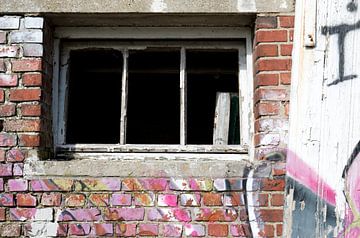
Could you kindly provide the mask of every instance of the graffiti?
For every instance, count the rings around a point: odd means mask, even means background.
[[[348,33],[352,31],[356,30],[360,28],[360,21],[359,21],[354,24],[342,24],[334,26],[325,26],[321,28],[321,33],[324,35],[338,35],[338,43],[339,63],[338,67],[339,73],[339,78],[328,84],[328,86],[330,86],[335,85],[344,81],[350,80],[358,77],[357,76],[353,74],[349,75],[345,75],[345,71],[344,67],[345,63],[345,39]],[[347,5],[347,9],[349,12],[353,12],[357,11],[357,5],[352,1]]]

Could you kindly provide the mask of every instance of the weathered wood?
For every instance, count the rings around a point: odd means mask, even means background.
[[[216,145],[227,145],[228,143],[229,129],[230,111],[230,107],[231,103],[230,93],[227,93],[221,92],[216,94],[216,104],[214,121],[213,138],[213,144]]]
[[[121,99],[121,109],[120,128],[120,144],[122,144],[122,145],[126,143],[126,132],[127,112],[127,107],[128,79],[128,50],[123,50],[123,63],[122,80]]]
[[[180,71],[180,143],[181,145],[185,145],[187,136],[186,137],[187,123],[187,91],[186,70],[186,52],[185,48],[181,48]]]

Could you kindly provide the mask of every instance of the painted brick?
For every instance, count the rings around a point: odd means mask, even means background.
[[[8,87],[17,86],[18,82],[18,76],[15,74],[0,74],[0,86],[3,87]]]
[[[0,102],[4,102],[5,100],[5,94],[3,89],[0,89]]]
[[[15,204],[14,199],[14,195],[12,194],[1,193],[0,196],[0,206],[6,206],[4,207],[10,206],[14,206]]]
[[[16,113],[16,109],[15,104],[10,103],[6,104],[0,105],[0,116],[5,117],[14,116]]]
[[[265,222],[282,222],[283,220],[283,210],[269,209],[260,209],[260,219]]]
[[[36,71],[41,71],[42,69],[42,60],[40,59],[20,59],[16,60],[12,60],[12,70],[15,72],[19,72]]]
[[[282,176],[286,174],[286,163],[279,163],[279,162],[275,164],[272,169],[272,175],[275,176]]]
[[[167,185],[167,180],[165,179],[159,178],[149,178],[143,179],[127,178],[129,179],[124,179],[122,183],[124,192],[125,191],[139,191],[143,190],[150,191],[163,191],[166,189]]]
[[[234,224],[230,226],[230,232],[233,237],[250,237],[251,234],[249,225],[247,224]]]
[[[4,16],[0,17],[0,29],[4,29],[8,30],[13,29],[18,29],[20,25],[20,17],[16,16]]]
[[[22,163],[14,163],[13,166],[13,175],[16,176],[23,176],[23,172],[24,164]]]
[[[19,51],[19,46],[13,45],[10,46],[6,45],[0,45],[0,57],[12,57],[10,58],[18,57]]]
[[[283,206],[284,204],[284,194],[272,194],[271,199],[271,205],[274,206]]]
[[[57,237],[63,237],[67,236],[68,230],[68,224],[61,224],[57,223]]]
[[[31,180],[30,183],[31,191],[70,191],[73,185],[73,180],[67,179],[39,179],[35,180]]]
[[[61,204],[61,194],[59,193],[43,193],[41,199],[41,205],[46,206],[60,206]]]
[[[109,194],[91,194],[89,197],[89,202],[91,206],[104,207],[109,205],[109,198],[110,198]]]
[[[5,44],[7,40],[6,37],[6,32],[4,31],[0,31],[0,44]]]
[[[283,179],[275,179],[263,178],[261,184],[261,190],[266,191],[284,191],[285,187],[285,180]]]
[[[5,72],[6,70],[6,68],[4,59],[1,59],[0,57],[0,72]]]
[[[2,178],[0,178],[0,191],[4,191],[4,179]]]
[[[256,68],[257,72],[264,71],[290,71],[292,66],[292,62],[291,59],[271,59],[263,58],[256,61]]]
[[[20,107],[20,111],[22,116],[40,116],[41,114],[41,105],[35,104],[22,104]]]
[[[244,180],[242,179],[215,179],[214,182],[214,187],[216,191],[239,191],[243,190],[243,184]]]
[[[235,206],[241,206],[245,205],[244,198],[244,197],[242,193],[235,192],[232,192],[224,194],[223,201],[224,206],[230,206],[228,207]]]
[[[15,221],[25,221],[29,220],[38,221],[52,221],[53,219],[53,209],[51,208],[10,208],[10,220]]]
[[[12,176],[12,164],[0,164],[0,175],[1,177]]]
[[[128,224],[120,223],[115,225],[115,231],[116,235],[123,237],[132,237],[136,236],[136,224]]]
[[[148,210],[147,218],[151,221],[160,221],[169,222],[167,221],[187,222],[191,221],[191,216],[189,211],[184,209],[176,208],[152,208]]]
[[[18,102],[21,101],[39,101],[41,98],[41,89],[14,89],[10,90],[10,98],[9,96],[10,101]]]
[[[24,233],[25,237],[63,237],[67,236],[68,225],[66,224],[62,224],[51,222],[45,222],[42,221],[38,222],[32,222],[24,225]]]
[[[188,191],[211,191],[213,186],[212,184],[212,180],[210,179],[178,179],[172,178],[170,181],[170,188],[171,190]]]
[[[91,234],[93,236],[113,236],[113,224],[109,224],[105,223],[106,224],[94,224],[92,225]]]
[[[183,229],[181,224],[163,224],[162,227],[163,234],[161,234],[165,237],[181,237]]]
[[[258,42],[286,42],[288,39],[288,34],[287,30],[257,30],[255,34],[257,43]]]
[[[277,28],[277,17],[275,16],[257,16],[255,24],[257,29],[264,28]]]
[[[201,204],[201,195],[199,194],[181,194],[180,197],[180,202],[182,206],[200,206]]]
[[[19,137],[19,144],[20,146],[29,147],[38,147],[40,144],[40,135],[38,134],[20,134]]]
[[[265,134],[263,133],[261,134],[256,134],[254,138],[255,145],[258,146],[264,146],[271,145],[276,146],[280,144],[280,135],[275,133],[269,133]]]
[[[168,207],[166,206],[172,207],[176,207],[177,205],[177,195],[175,194],[159,194],[158,196],[158,200],[157,202],[158,206],[163,206]]]
[[[184,226],[184,230],[185,236],[194,237],[204,237],[205,235],[205,227],[204,225],[196,224],[185,224]]]
[[[4,126],[5,131],[14,132],[36,132],[40,131],[40,120],[34,119],[26,120],[28,119],[21,119],[23,120],[17,119],[10,119],[5,121]]]
[[[134,196],[134,205],[137,206],[154,206],[155,195],[152,193],[135,193]]]
[[[22,162],[25,158],[25,156],[23,152],[19,149],[12,149],[8,151],[7,150],[6,156],[6,160],[9,162]]]
[[[66,194],[64,198],[64,200],[65,206],[70,207],[75,207],[84,206],[85,204],[86,198],[84,194]]]
[[[289,127],[289,123],[287,119],[279,118],[261,118],[260,120],[256,120],[255,125],[257,131],[260,132],[271,132],[269,131],[278,132],[276,131],[280,132],[288,129]]]
[[[16,146],[17,142],[17,138],[16,135],[12,134],[4,133],[0,133],[0,147],[3,147]]]
[[[131,194],[117,194],[115,193],[111,195],[110,201],[113,206],[130,206],[132,202],[132,198]]]
[[[222,194],[216,193],[204,193],[203,196],[203,204],[206,206],[222,206]]]
[[[80,223],[82,224],[69,224],[68,230],[68,234],[70,235],[77,236],[86,236],[90,234],[91,226],[88,224]]]
[[[37,204],[37,200],[36,196],[34,196],[30,194],[16,194],[16,200],[17,206],[22,207],[35,207]]]
[[[43,56],[43,45],[41,44],[23,44],[23,55],[26,57],[39,57]]]
[[[75,190],[78,191],[119,191],[121,188],[121,183],[119,179],[113,178],[103,178],[101,179],[87,179],[76,181],[75,186]]]
[[[30,29],[42,29],[44,25],[44,19],[41,17],[25,17],[24,22],[25,28]]]
[[[288,99],[288,91],[287,93],[286,89],[274,89],[260,88],[256,90],[255,95],[255,100],[256,102],[260,100],[267,100],[271,101],[286,100]]]
[[[27,180],[21,179],[12,179],[8,180],[8,190],[12,192],[16,192],[29,190],[28,189],[28,184]]]
[[[256,86],[274,86],[278,85],[279,81],[279,74],[266,73],[264,74],[257,74],[256,77]]]
[[[22,30],[20,31],[14,31],[10,32],[10,41],[13,43],[42,43],[43,41],[43,34],[42,30]]]
[[[285,106],[285,116],[288,117],[289,117],[289,103],[285,103],[284,108]]]
[[[287,28],[293,28],[294,26],[294,16],[281,16],[279,17],[280,27]]]
[[[208,221],[212,222],[219,221],[234,221],[237,219],[238,215],[236,210],[231,208],[226,209],[218,208],[195,208],[194,210],[195,220],[198,221]]]
[[[0,221],[5,221],[6,219],[6,209],[4,208],[0,208]]]
[[[0,162],[4,162],[5,160],[6,154],[6,150],[0,150]]]
[[[144,219],[144,215],[145,211],[144,208],[109,208],[104,210],[104,218],[105,220],[116,221],[141,221]]]
[[[58,219],[60,221],[79,221],[77,222],[84,221],[97,221],[102,220],[102,216],[100,210],[96,208],[79,208],[77,209],[64,209],[61,213]]]
[[[42,74],[40,73],[24,73],[22,77],[22,82],[24,86],[41,86],[42,84]]]
[[[159,233],[159,229],[158,225],[154,224],[139,224],[139,230],[138,235],[143,236],[157,236]]]
[[[0,224],[0,236],[3,237],[20,237],[21,235],[21,224],[13,223],[2,223],[4,224]]]
[[[208,234],[209,236],[222,237],[227,237],[228,235],[228,225],[226,224],[209,224],[208,227]]]

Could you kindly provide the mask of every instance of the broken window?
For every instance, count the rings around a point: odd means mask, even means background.
[[[59,102],[58,145],[92,144],[123,145],[177,145],[181,146],[210,145],[241,145],[243,109],[241,107],[242,100],[241,89],[243,70],[247,66],[242,64],[246,58],[243,41],[211,41],[207,40],[187,41],[169,41],[155,40],[153,41],[124,41],[104,44],[100,42],[88,43],[68,42],[62,55],[59,88],[59,98],[65,100]],[[193,151],[203,151],[195,149]]]

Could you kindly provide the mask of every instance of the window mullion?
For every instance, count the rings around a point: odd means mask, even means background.
[[[126,143],[126,128],[127,108],[127,103],[128,83],[128,49],[123,50],[123,71],[122,75],[121,100],[121,109],[120,128],[120,144],[122,144],[122,145]]]
[[[180,103],[180,144],[185,146],[186,142],[186,124],[187,112],[186,107],[187,109],[187,100],[186,102],[187,97],[186,70],[186,52],[185,48],[181,48],[181,52],[180,71],[180,98],[181,96]]]

